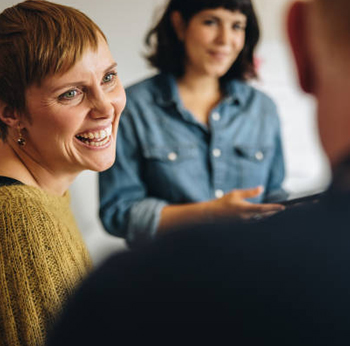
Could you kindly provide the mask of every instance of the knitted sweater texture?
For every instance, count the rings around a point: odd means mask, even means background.
[[[91,261],[85,245],[74,219],[70,207],[70,198],[68,192],[62,197],[55,196],[33,187],[22,185],[0,186],[0,346],[44,345],[47,332],[53,324],[64,303],[91,268]]]

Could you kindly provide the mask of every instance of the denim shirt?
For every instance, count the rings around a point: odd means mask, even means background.
[[[100,197],[100,217],[105,228],[110,233],[126,239],[130,247],[136,246],[152,238],[156,233],[162,208],[169,204],[179,204],[204,201],[217,198],[234,189],[245,189],[262,185],[265,189],[262,195],[249,201],[258,203],[284,198],[286,194],[281,187],[284,176],[284,164],[279,121],[275,105],[266,95],[245,83],[234,80],[226,86],[225,97],[211,112],[208,125],[201,123],[184,107],[180,99],[175,77],[165,74],[160,74],[126,89],[127,104],[120,121],[118,133],[116,162],[111,168],[99,175]]]

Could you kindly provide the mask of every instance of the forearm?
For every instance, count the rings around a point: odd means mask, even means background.
[[[202,223],[212,222],[220,220],[246,220],[258,215],[270,214],[284,209],[284,207],[278,204],[252,204],[245,199],[254,198],[263,192],[262,186],[250,189],[233,190],[222,197],[204,202],[179,205],[170,205],[163,207],[158,226],[158,232],[162,232],[185,225],[190,225]]]
[[[187,225],[193,225],[193,224],[209,222],[214,218],[213,212],[211,206],[211,201],[205,202],[191,203],[179,205],[169,205],[165,206],[162,210],[157,232],[161,233],[170,229]]]

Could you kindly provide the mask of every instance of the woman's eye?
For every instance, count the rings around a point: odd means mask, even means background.
[[[60,95],[59,98],[61,100],[69,100],[73,99],[81,93],[77,90],[75,89],[71,89],[73,90],[70,90]]]
[[[233,28],[235,30],[244,30],[247,28],[242,24],[237,24],[239,23],[235,24],[234,23]]]
[[[104,76],[102,81],[104,82],[102,83],[109,83],[115,80],[117,75],[117,73],[115,72],[111,72],[109,73],[108,73]]]
[[[204,25],[211,26],[215,24],[216,22],[217,21],[210,19],[206,19],[208,20],[204,20]]]

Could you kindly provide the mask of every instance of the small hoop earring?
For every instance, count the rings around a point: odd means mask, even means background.
[[[18,145],[23,147],[24,145],[25,147],[26,142],[27,141],[23,138],[20,126],[19,124],[17,128],[18,132],[18,137],[17,141]]]

